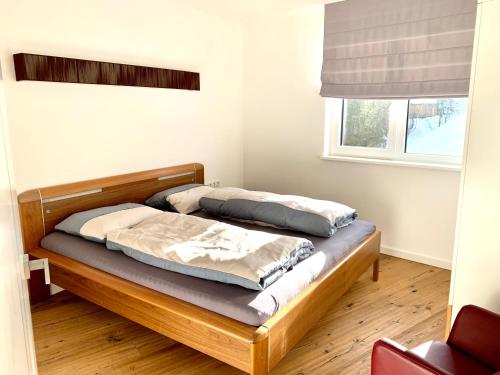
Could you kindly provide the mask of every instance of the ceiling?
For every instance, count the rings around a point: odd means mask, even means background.
[[[288,13],[311,7],[321,6],[326,3],[336,2],[340,0],[183,0],[182,4],[228,19],[232,21],[245,23],[256,20]]]

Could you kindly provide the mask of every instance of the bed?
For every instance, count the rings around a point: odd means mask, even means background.
[[[18,196],[25,251],[33,258],[48,258],[52,282],[77,295],[184,344],[251,374],[267,374],[369,267],[373,265],[373,280],[378,280],[378,263],[381,234],[367,223],[359,221],[348,231],[340,231],[331,239],[315,243],[319,254],[328,248],[335,249],[328,257],[323,256],[320,275],[313,281],[308,283],[300,279],[300,264],[290,273],[289,280],[282,280],[283,285],[296,278],[296,292],[292,289],[276,302],[280,279],[260,302],[248,309],[257,294],[240,288],[181,275],[165,277],[167,271],[157,270],[117,253],[107,263],[102,259],[112,255],[97,244],[93,244],[83,259],[81,249],[88,241],[59,233],[53,233],[54,225],[72,213],[102,206],[128,202],[143,203],[149,196],[163,189],[193,182],[204,183],[204,165],[195,163],[27,191]],[[40,280],[33,279],[29,285],[32,298],[40,289]],[[225,297],[217,299],[217,294]]]

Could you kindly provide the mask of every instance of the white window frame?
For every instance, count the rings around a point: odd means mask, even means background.
[[[387,161],[394,161],[402,164],[421,163],[431,165],[456,168],[460,168],[462,163],[462,157],[439,155],[411,154],[405,152],[407,126],[408,100],[393,100],[395,107],[390,113],[388,135],[388,143],[386,149],[368,147],[346,146],[341,144],[342,127],[344,112],[344,99],[340,98],[326,98],[325,103],[325,122],[323,158],[328,159],[332,159],[338,157],[338,159],[359,159]]]

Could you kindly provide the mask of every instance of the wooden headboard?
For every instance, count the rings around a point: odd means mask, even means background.
[[[39,246],[42,239],[45,235],[53,231],[56,224],[73,213],[98,207],[129,202],[142,203],[153,194],[164,189],[190,183],[204,183],[204,168],[201,163],[188,164],[139,172],[78,182],[31,190],[21,193],[18,198],[24,248],[25,253]]]

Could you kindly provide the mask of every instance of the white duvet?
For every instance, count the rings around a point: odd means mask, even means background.
[[[309,255],[313,250],[313,245],[308,239],[272,234],[259,231],[252,231],[217,221],[177,213],[165,212],[149,218],[129,228],[115,230],[107,233],[107,247],[113,250],[121,250],[127,255],[151,265],[169,270],[207,279],[240,285],[252,289],[261,290],[268,286],[295,264]]]

